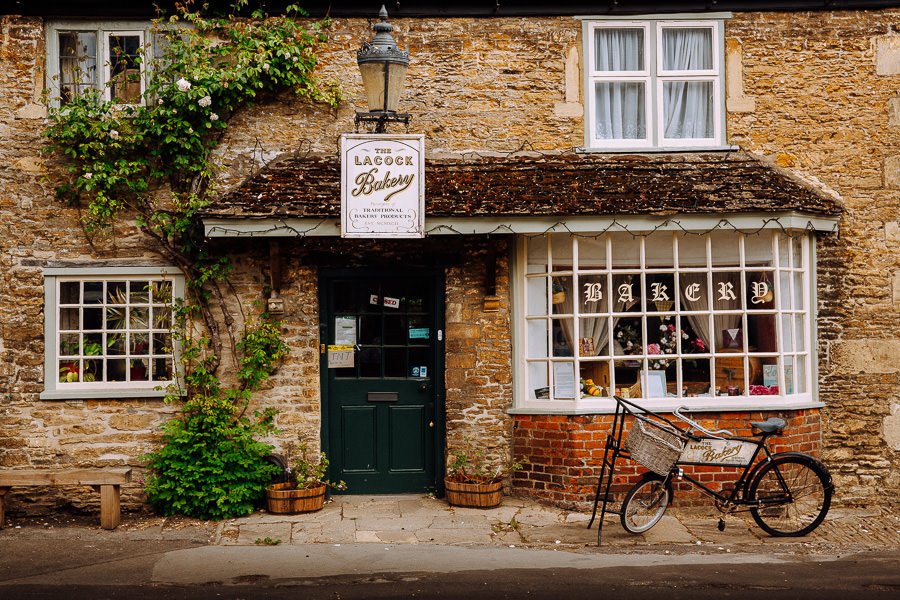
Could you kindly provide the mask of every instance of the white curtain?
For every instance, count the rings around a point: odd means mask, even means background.
[[[713,84],[709,81],[666,81],[663,85],[665,128],[665,138],[713,138]],[[704,28],[672,28],[663,31],[663,67],[665,71],[699,71],[712,69],[712,39],[711,30]]]
[[[97,43],[96,34],[92,32],[61,32],[58,37],[59,47],[59,85],[63,101],[69,100],[76,96],[80,95],[83,89],[93,86],[95,82],[97,63]]]
[[[707,276],[703,273],[683,273],[680,278],[680,284],[682,291],[681,297],[682,307],[687,310],[692,311],[709,311],[707,283]],[[687,314],[687,319],[694,331],[706,345],[707,349],[711,347],[711,340],[708,314]],[[701,290],[696,301],[690,300],[684,292],[690,286],[694,284],[699,284]]]
[[[642,139],[646,137],[645,91],[645,83],[641,81],[602,81],[595,84],[596,110],[596,136],[603,139]],[[643,29],[620,29],[602,28],[595,31],[595,70],[603,72],[630,71],[642,71],[644,67],[643,45]]]

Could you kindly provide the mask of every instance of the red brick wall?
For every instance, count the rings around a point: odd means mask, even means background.
[[[613,415],[514,415],[514,455],[524,468],[513,475],[511,493],[563,507],[584,510],[592,505],[604,451],[604,446],[613,421]],[[749,422],[775,416],[785,419],[788,424],[784,435],[768,440],[771,451],[800,451],[819,456],[822,448],[821,420],[818,409],[813,410],[715,413],[699,413],[691,415],[699,424],[712,429],[727,428],[737,435],[750,435]],[[737,478],[741,470],[716,467],[694,466],[685,468],[686,472],[715,490]],[[629,460],[623,459],[616,464],[613,492],[624,492],[645,472],[645,468]],[[685,482],[676,485],[676,504],[701,504],[710,501]]]

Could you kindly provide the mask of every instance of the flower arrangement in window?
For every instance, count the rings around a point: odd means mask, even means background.
[[[646,347],[646,354],[650,356],[648,364],[650,369],[659,370],[666,369],[673,359],[662,356],[677,353],[677,338],[678,332],[676,326],[669,322],[672,317],[665,317],[659,327],[659,337],[652,341],[652,334],[648,333],[648,343]],[[616,327],[616,340],[626,355],[642,354],[642,342],[639,329],[633,324],[626,323]],[[692,338],[686,331],[682,330],[680,335],[682,339],[682,351],[686,353],[698,353],[707,351],[706,343],[700,337]]]

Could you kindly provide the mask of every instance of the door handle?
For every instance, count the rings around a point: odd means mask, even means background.
[[[424,393],[428,391],[428,384],[423,382],[424,383],[421,383],[419,387],[419,391],[422,393]]]

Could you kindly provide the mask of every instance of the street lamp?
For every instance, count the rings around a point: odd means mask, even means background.
[[[380,21],[374,25],[375,37],[371,42],[365,42],[357,53],[357,59],[367,97],[368,112],[357,112],[355,119],[357,131],[360,123],[375,123],[375,133],[384,133],[388,122],[402,122],[408,126],[411,116],[404,113],[397,113],[397,108],[409,62],[409,52],[399,50],[392,35],[393,26],[387,22],[388,13],[383,5],[379,13]]]

